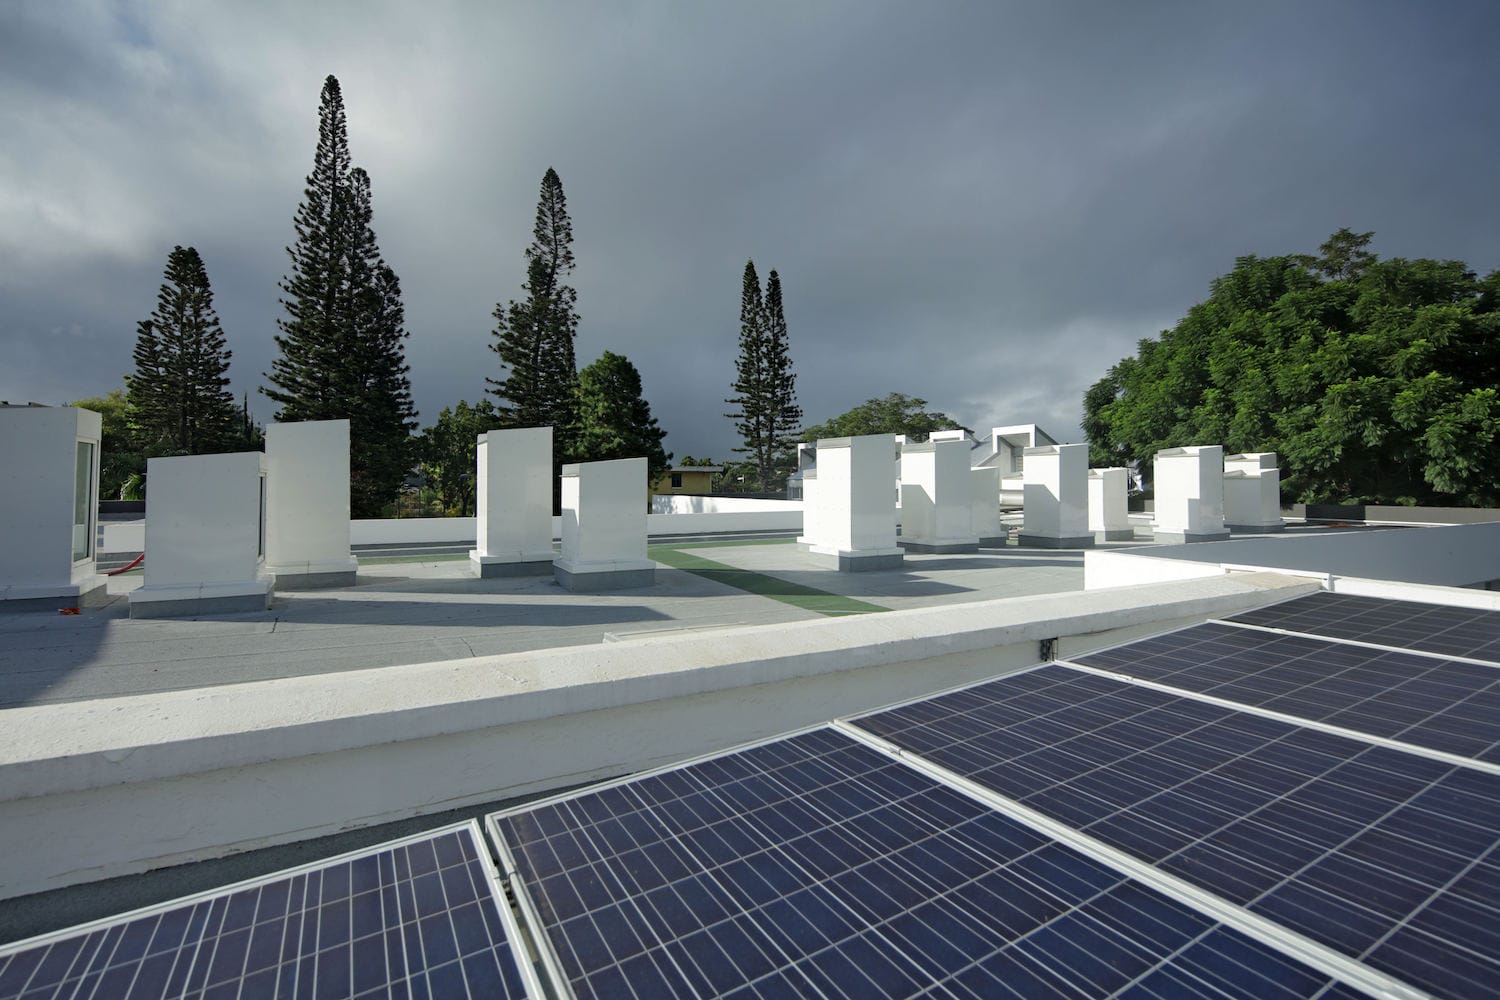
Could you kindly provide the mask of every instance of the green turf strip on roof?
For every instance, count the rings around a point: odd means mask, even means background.
[[[661,564],[688,572],[742,591],[764,597],[827,616],[839,616],[886,611],[890,609],[877,605],[790,582],[756,572],[735,568],[671,546],[649,546],[648,557]]]

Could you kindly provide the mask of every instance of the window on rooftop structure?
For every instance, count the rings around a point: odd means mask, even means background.
[[[671,488],[676,489],[682,488],[683,483],[682,478],[682,474],[675,472],[671,474]]]
[[[93,474],[95,446],[93,442],[78,440],[75,454],[75,483],[72,540],[72,559],[75,563],[92,557],[94,550],[94,509],[96,505]]]
[[[258,557],[265,558],[266,510],[266,478],[263,474],[258,477],[259,491],[258,538]]]

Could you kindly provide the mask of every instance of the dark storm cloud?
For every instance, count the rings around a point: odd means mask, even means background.
[[[58,400],[107,390],[128,367],[135,321],[149,313],[168,249],[191,242],[204,254],[234,354],[235,389],[253,391],[271,362],[278,280],[315,138],[317,90],[330,71],[344,84],[353,159],[371,172],[381,247],[404,282],[415,393],[425,421],[459,398],[477,399],[495,362],[487,347],[495,302],[519,295],[538,184],[549,164],[561,173],[575,225],[582,364],[609,348],[634,360],[673,451],[724,458],[735,441],[724,407],[736,344],[740,272],[747,257],[782,273],[801,402],[810,423],[892,390],[920,396],[973,428],[1031,420],[1075,439],[1081,392],[1142,338],[1174,323],[1241,254],[1310,251],[1337,226],[1376,230],[1379,252],[1463,258],[1482,271],[1500,265],[1490,173],[1500,143],[1487,42],[1498,22],[1487,6],[1107,4],[1091,5],[579,5],[496,12],[488,5],[138,7],[27,5],[0,16],[0,245],[0,397]]]

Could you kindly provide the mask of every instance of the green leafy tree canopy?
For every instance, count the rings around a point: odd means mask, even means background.
[[[579,372],[576,403],[577,421],[571,436],[574,443],[574,453],[578,461],[599,461],[643,457],[648,460],[648,483],[653,482],[668,468],[671,456],[662,446],[666,433],[651,414],[649,403],[643,398],[640,374],[626,357],[606,351],[600,358]]]
[[[434,424],[423,429],[417,443],[420,466],[429,487],[435,491],[447,516],[469,516],[475,514],[475,480],[478,436],[501,426],[502,422],[493,403],[485,399],[472,406],[461,399],[454,407],[443,409]]]
[[[795,463],[795,450],[802,413],[796,397],[780,276],[774,269],[768,275],[765,293],[761,293],[757,272],[752,261],[748,261],[742,275],[739,350],[732,396],[724,401],[736,408],[725,415],[734,421],[744,443],[733,451],[744,455],[755,486],[763,490],[780,490]]]
[[[1462,261],[1380,259],[1365,249],[1372,235],[1343,229],[1321,246],[1322,256],[1241,257],[1232,271],[1213,281],[1210,296],[1158,338],[1141,340],[1136,354],[1119,362],[1083,396],[1083,425],[1094,465],[1138,464],[1147,478],[1155,451],[1178,446],[1221,444],[1230,451],[1278,452],[1284,498],[1305,502],[1496,506],[1500,500],[1500,403],[1495,396],[1500,380],[1500,271],[1478,280]]]
[[[893,391],[884,397],[870,399],[823,423],[806,428],[802,437],[805,442],[814,442],[822,438],[845,437],[875,434],[903,434],[912,443],[925,441],[932,431],[948,429],[968,430],[942,412],[924,410],[928,401]]]

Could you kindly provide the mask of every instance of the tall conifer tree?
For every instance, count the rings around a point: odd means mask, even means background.
[[[338,81],[329,75],[321,92],[319,137],[313,168],[295,218],[296,246],[287,248],[293,272],[281,281],[287,315],[277,321],[282,333],[274,339],[281,352],[266,377],[275,387],[261,390],[280,405],[278,422],[349,418],[351,426],[351,511],[358,517],[378,516],[383,506],[395,497],[411,462],[410,435],[416,423],[404,350],[404,315],[398,278],[382,258],[372,226],[372,203],[368,173],[351,165],[344,108]]]
[[[550,166],[542,179],[532,242],[526,250],[527,279],[523,286],[525,300],[497,306],[493,314],[497,323],[491,348],[500,356],[501,378],[486,378],[506,427],[553,426],[555,458],[559,464],[569,454],[568,435],[574,423],[577,377],[575,340],[579,318],[575,308],[577,291],[564,282],[575,266],[572,248],[572,228],[560,179]]]
[[[155,311],[139,324],[134,356],[135,372],[127,377],[127,418],[137,440],[148,455],[190,455],[210,453],[232,446],[235,433],[235,412],[227,374],[231,355],[212,301],[212,292],[204,263],[195,248],[176,246],[169,255]]]
[[[740,353],[736,360],[736,378],[731,387],[734,395],[725,401],[737,408],[725,415],[735,420],[744,445],[733,450],[747,455],[754,469],[758,489],[773,490],[783,487],[794,453],[802,413],[796,402],[780,279],[775,269],[768,276],[766,292],[763,297],[753,261],[748,261],[743,273],[740,318]]]

